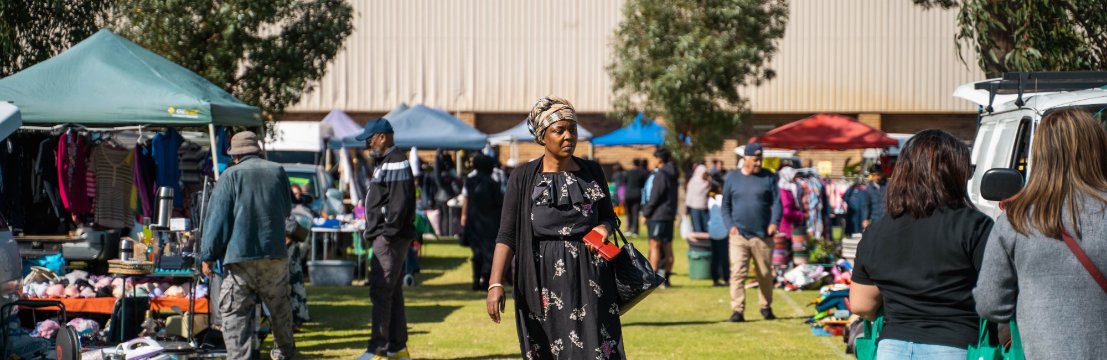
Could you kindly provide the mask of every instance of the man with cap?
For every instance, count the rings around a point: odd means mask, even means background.
[[[373,305],[371,331],[367,352],[358,359],[410,359],[406,345],[408,338],[406,318],[401,281],[404,275],[404,262],[409,248],[416,235],[414,223],[415,209],[415,191],[414,178],[410,164],[404,153],[395,146],[392,126],[387,119],[381,118],[369,122],[355,139],[366,143],[375,160],[365,202],[366,216],[364,238],[371,239],[373,255],[371,262],[370,298]]]
[[[773,245],[773,237],[781,218],[782,210],[776,175],[762,168],[762,146],[758,144],[747,144],[744,149],[744,162],[738,171],[733,171],[728,174],[724,183],[722,208],[724,222],[729,231],[729,253],[731,261],[730,293],[732,310],[731,322],[744,322],[745,294],[745,284],[751,258],[755,265],[759,291],[759,302],[762,317],[767,320],[776,319],[771,309],[773,282],[771,260]]]
[[[261,152],[255,132],[244,131],[233,135],[228,153],[235,163],[222,174],[211,195],[202,240],[201,254],[204,274],[210,277],[215,262],[221,262],[223,278],[218,303],[223,325],[223,334],[229,359],[249,359],[255,351],[253,337],[256,333],[254,315],[256,299],[260,298],[269,310],[275,345],[270,355],[272,359],[291,359],[295,352],[287,251],[285,243],[285,221],[292,210],[291,191],[288,177],[282,166],[258,157]]]

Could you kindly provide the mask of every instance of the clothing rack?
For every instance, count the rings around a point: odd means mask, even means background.
[[[19,130],[46,131],[55,131],[64,130],[70,128],[78,128],[84,131],[93,132],[106,132],[129,131],[142,131],[148,126],[144,125],[125,126],[106,128],[93,128],[78,124],[70,124],[66,123],[48,127],[38,126],[21,126]]]

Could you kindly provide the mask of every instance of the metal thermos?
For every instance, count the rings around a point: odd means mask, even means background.
[[[120,250],[119,259],[125,261],[131,260],[133,257],[134,245],[134,241],[127,239],[120,239]]]
[[[165,228],[169,227],[172,214],[174,199],[174,190],[170,187],[160,187],[157,192],[158,208],[158,219],[156,225]]]

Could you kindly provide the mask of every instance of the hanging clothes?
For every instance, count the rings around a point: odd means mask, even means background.
[[[55,219],[57,224],[65,223],[68,216],[60,199],[56,162],[57,139],[47,137],[39,142],[38,149],[34,162],[32,177],[32,201],[34,205],[44,203],[51,221]]]
[[[95,172],[97,181],[94,220],[96,224],[113,229],[130,228],[133,224],[133,216],[130,204],[130,195],[133,185],[133,169],[131,152],[121,148],[114,148],[108,145],[101,145],[92,148],[91,159],[92,167]]]
[[[152,141],[153,157],[156,164],[156,187],[171,187],[174,191],[174,208],[182,208],[184,199],[180,182],[179,151],[180,146],[184,143],[183,137],[173,128],[169,128],[165,132],[155,135]]]
[[[62,203],[65,209],[78,221],[89,214],[91,210],[88,197],[87,179],[88,181],[87,137],[78,133],[72,129],[62,134],[58,142],[56,165],[58,176],[59,191]]]
[[[142,222],[142,217],[156,219],[155,209],[156,183],[156,168],[155,161],[152,155],[153,151],[152,146],[139,142],[135,147],[133,151],[133,156],[132,177],[138,197],[139,203],[138,209],[141,210],[141,217],[136,217],[136,221]]]

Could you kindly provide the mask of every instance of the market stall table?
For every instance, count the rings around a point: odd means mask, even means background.
[[[356,263],[349,260],[328,260],[329,254],[329,243],[333,242],[337,243],[339,234],[353,234],[364,230],[357,227],[343,227],[339,228],[325,227],[311,227],[311,256],[307,263],[309,270],[309,277],[312,285],[348,286],[352,284],[355,266],[363,267],[363,257],[359,255]],[[322,260],[317,260],[317,252],[316,239],[322,234],[323,241]]]
[[[110,315],[118,299],[114,297],[102,297],[98,298],[49,299],[41,299],[44,300],[57,301],[62,303],[67,311],[73,313],[85,313]],[[174,307],[181,309],[187,309],[189,306],[189,298],[153,298],[151,301],[150,310],[159,311],[172,311]],[[195,301],[195,310],[197,314],[205,314],[209,312],[208,300],[204,298],[197,298]],[[35,310],[56,311],[60,310],[56,307],[36,307]]]

